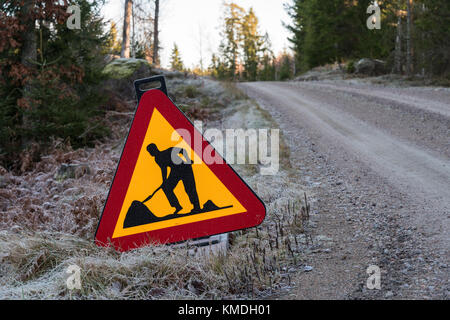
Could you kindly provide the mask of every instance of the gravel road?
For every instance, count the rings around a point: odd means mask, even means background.
[[[240,88],[271,114],[280,125],[281,131],[291,150],[291,162],[301,177],[300,183],[307,186],[313,201],[312,223],[316,234],[331,239],[326,246],[311,255],[312,272],[299,272],[295,288],[278,297],[285,299],[311,298],[316,299],[380,299],[449,299],[449,272],[448,268],[450,239],[449,233],[450,211],[450,90],[445,88],[393,87],[364,84],[347,81],[310,82],[258,82],[241,84]],[[381,268],[381,289],[369,290],[365,284],[369,276],[365,271],[370,264]]]

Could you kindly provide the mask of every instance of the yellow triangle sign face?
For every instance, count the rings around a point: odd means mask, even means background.
[[[112,246],[121,251],[125,251],[151,243],[171,243],[253,227],[260,224],[264,219],[266,212],[264,204],[252,190],[201,135],[193,125],[161,90],[149,90],[143,94],[137,109],[96,232],[95,239],[98,246]],[[205,162],[206,156],[216,160],[211,163]]]
[[[188,144],[169,123],[156,108],[154,108],[146,134],[128,187],[112,237],[119,238],[135,234],[173,227],[187,224],[247,212],[244,207],[201,159]],[[218,209],[212,211],[193,215],[189,214],[193,208],[192,204],[182,181],[177,183],[173,191],[183,209],[176,214],[176,218],[130,227],[124,228],[124,223],[129,209],[136,200],[143,201],[163,183],[161,169],[146,148],[151,144],[155,144],[159,150],[165,150],[175,147],[186,150],[192,162],[192,169],[195,179],[195,184],[200,205],[211,200]],[[161,218],[171,215],[172,218],[175,209],[171,205],[163,189],[159,189],[145,205],[156,217]],[[170,167],[168,173],[170,176]]]

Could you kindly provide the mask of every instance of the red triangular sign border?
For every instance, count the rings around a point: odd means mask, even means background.
[[[113,245],[117,250],[124,251],[139,247],[151,243],[171,243],[243,229],[259,225],[264,220],[266,212],[264,204],[253,191],[232,168],[225,162],[221,164],[207,164],[211,170],[245,208],[246,212],[167,228],[116,238],[112,237],[133,173],[154,109],[157,108],[162,115],[174,128],[188,130],[192,137],[200,134],[190,121],[186,117],[171,101],[166,95],[159,90],[149,90],[142,96],[134,117],[116,172],[95,235],[96,245],[103,246]],[[210,144],[204,138],[202,144],[202,151]],[[189,145],[199,154],[194,148],[195,146]]]

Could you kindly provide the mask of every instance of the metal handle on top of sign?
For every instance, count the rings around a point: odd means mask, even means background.
[[[138,105],[142,96],[146,91],[156,89],[161,91],[167,96],[168,96],[166,84],[164,76],[160,75],[156,75],[158,76],[153,76],[148,78],[140,79],[134,81],[134,85],[138,102]],[[146,90],[142,90],[141,87],[143,84],[154,83],[152,82],[157,82],[161,85],[158,87],[153,88]]]

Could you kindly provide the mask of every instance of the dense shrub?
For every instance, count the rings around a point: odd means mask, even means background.
[[[350,60],[347,64],[347,65],[346,69],[347,73],[354,73],[355,71],[355,60]]]
[[[58,137],[70,142],[75,148],[91,143],[105,134],[106,130],[101,123],[101,112],[98,108],[102,99],[97,92],[97,86],[102,79],[103,58],[108,40],[108,35],[103,33],[103,23],[98,15],[99,3],[86,0],[60,1],[52,0],[11,0],[0,2],[0,158],[0,163],[10,168],[20,168],[20,153],[32,145],[40,147],[34,149],[37,157],[46,149],[51,137]],[[77,4],[81,9],[81,30],[71,30],[67,28],[66,21],[69,15],[66,10],[70,4]]]

